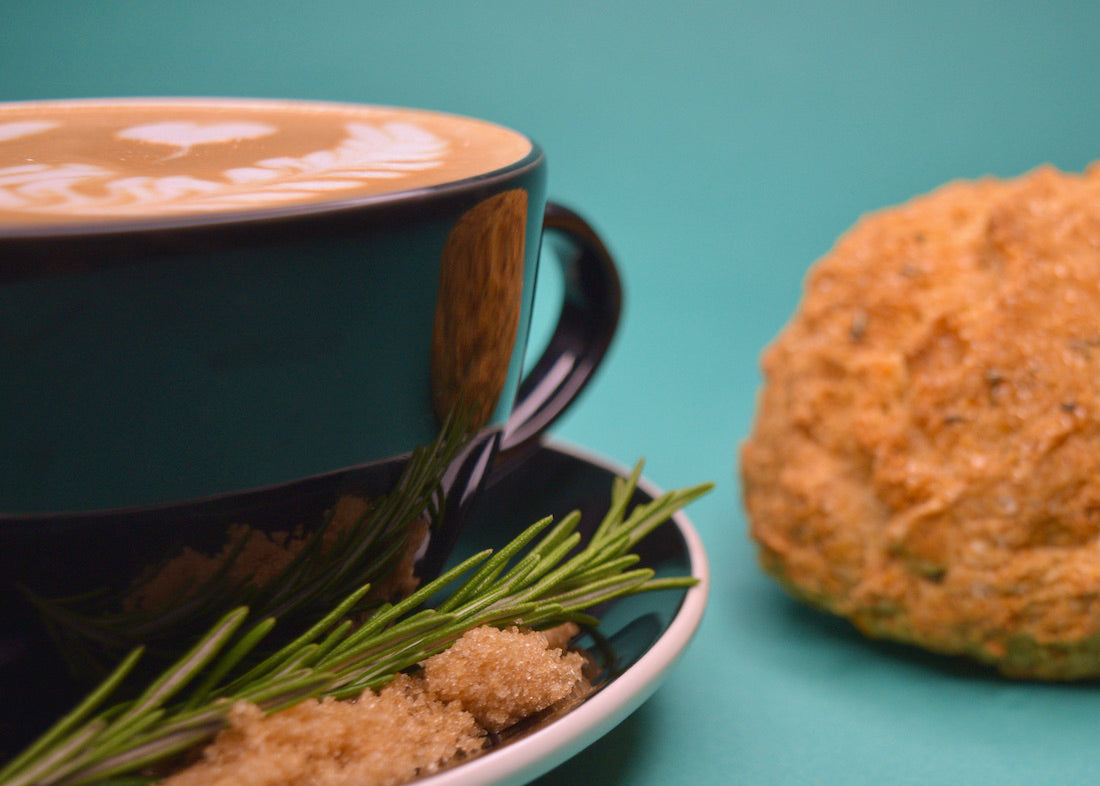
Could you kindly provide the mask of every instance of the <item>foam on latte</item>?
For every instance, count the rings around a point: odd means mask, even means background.
[[[369,198],[455,182],[502,169],[524,158],[533,148],[522,134],[481,120],[421,110],[313,102],[225,99],[107,99],[0,103],[0,230],[63,223],[204,215]]]

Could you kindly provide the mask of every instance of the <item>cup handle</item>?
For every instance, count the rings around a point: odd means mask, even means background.
[[[512,413],[505,425],[499,448],[500,458],[507,460],[534,447],[538,439],[578,396],[590,379],[606,353],[617,327],[622,307],[622,286],[613,258],[593,228],[576,213],[555,203],[548,203],[545,212],[543,232],[557,234],[568,242],[571,253],[558,254],[564,280],[564,298],[557,324],[542,355],[521,381]]]
[[[419,563],[418,575],[430,578],[440,573],[464,526],[476,497],[472,494],[484,484],[491,486],[503,480],[539,446],[539,438],[568,407],[591,378],[608,349],[617,326],[622,308],[622,287],[613,259],[594,230],[576,213],[550,202],[544,214],[543,233],[555,233],[566,240],[571,252],[558,255],[564,276],[564,297],[558,321],[545,350],[529,373],[521,380],[513,410],[502,429],[476,438],[444,478],[447,503],[442,519],[447,526],[434,533]]]

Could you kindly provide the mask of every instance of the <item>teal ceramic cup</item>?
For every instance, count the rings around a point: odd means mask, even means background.
[[[392,492],[415,450],[439,447],[444,424],[460,422],[463,441],[436,471],[431,534],[416,556],[423,575],[437,571],[478,492],[506,458],[520,456],[577,395],[603,357],[616,327],[621,295],[615,267],[600,239],[578,215],[546,203],[546,162],[542,149],[520,133],[478,120],[416,110],[306,102],[221,99],[120,99],[0,104],[0,546],[4,583],[4,646],[15,663],[37,652],[39,615],[25,601],[125,588],[137,575],[183,549],[214,550],[233,524],[285,530],[319,521],[344,493],[374,500]],[[526,355],[540,247],[552,235],[565,282],[560,320],[540,358]]]

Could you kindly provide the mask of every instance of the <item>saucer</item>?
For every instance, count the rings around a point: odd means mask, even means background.
[[[710,574],[702,542],[686,515],[680,511],[638,544],[639,567],[652,567],[658,576],[693,576],[700,583],[687,590],[661,590],[618,599],[593,610],[600,621],[598,642],[586,636],[579,645],[602,651],[606,673],[596,692],[571,711],[470,761],[417,781],[418,786],[512,786],[529,782],[595,742],[640,706],[667,677],[696,631],[705,609]],[[556,441],[548,441],[498,479],[478,503],[469,529],[461,535],[456,558],[508,542],[524,527],[549,514],[558,519],[575,509],[582,513],[582,531],[597,524],[607,510],[613,479],[628,475],[630,470],[591,453]],[[663,492],[643,477],[632,504],[646,503]]]
[[[658,590],[613,600],[588,610],[601,622],[594,630],[584,632],[577,641],[601,667],[591,694],[573,708],[536,716],[494,737],[492,747],[477,757],[415,782],[432,786],[516,785],[529,782],[598,740],[642,704],[665,679],[695,633],[703,614],[709,586],[708,566],[701,540],[685,515],[679,511],[636,544],[632,551],[641,559],[634,567],[650,567],[658,578],[692,576],[699,582],[691,588]],[[576,510],[582,515],[577,529],[586,539],[607,513],[614,479],[630,475],[628,469],[576,448],[557,443],[540,442],[521,459],[502,465],[472,510],[451,558],[452,564],[487,548],[497,549],[513,540],[523,529],[549,515],[558,520]],[[628,507],[649,502],[663,492],[642,477]]]

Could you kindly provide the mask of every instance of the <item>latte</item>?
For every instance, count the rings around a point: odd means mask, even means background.
[[[484,121],[423,110],[279,100],[202,99],[114,99],[0,103],[0,232],[62,224],[219,214],[369,200],[474,178],[515,164],[532,152],[532,143],[520,133]]]

